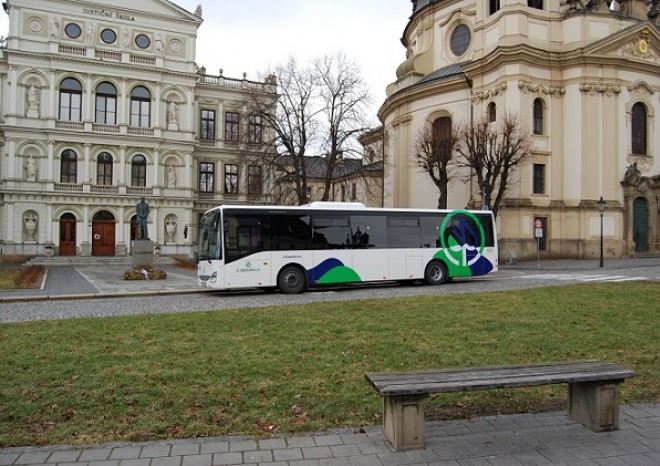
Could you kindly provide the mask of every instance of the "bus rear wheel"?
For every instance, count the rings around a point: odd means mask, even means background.
[[[281,291],[286,294],[296,294],[302,292],[305,287],[305,276],[303,270],[295,266],[286,266],[280,273],[278,277],[278,286]]]
[[[432,261],[426,267],[424,276],[425,278],[425,282],[430,285],[439,285],[445,283],[448,279],[447,275],[447,270],[446,265],[439,261]]]

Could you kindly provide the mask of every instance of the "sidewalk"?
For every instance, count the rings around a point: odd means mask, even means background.
[[[194,271],[167,266],[162,268],[167,274],[167,278],[163,280],[135,280],[131,281],[123,280],[124,267],[53,267],[48,269],[42,289],[12,290],[0,291],[0,302],[30,301],[37,300],[57,300],[91,298],[99,297],[138,296],[176,293],[177,294],[207,292],[208,290],[198,288],[196,275]]]
[[[266,439],[245,437],[207,438],[140,443],[121,443],[75,447],[70,446],[9,448],[0,449],[0,466],[34,465],[91,466],[221,466],[244,465],[285,466],[492,466],[562,465],[567,466],[660,466],[660,404],[621,406],[620,431],[596,433],[568,419],[564,413],[550,413],[484,417],[473,420],[427,423],[426,449],[395,453],[384,437],[381,427],[336,430],[328,433],[293,436],[277,436]]]

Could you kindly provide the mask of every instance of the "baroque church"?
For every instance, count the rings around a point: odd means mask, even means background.
[[[500,208],[497,221],[501,260],[537,257],[537,246],[542,258],[598,258],[602,237],[605,257],[624,257],[660,253],[660,25],[658,0],[412,0],[413,11],[401,38],[406,57],[397,70],[397,80],[388,86],[387,97],[378,113],[384,127],[385,154],[384,205],[390,207],[436,208],[437,189],[428,175],[417,168],[413,159],[416,136],[442,118],[459,126],[485,118],[495,124],[506,113],[518,115],[521,128],[529,133],[532,145],[529,161],[517,170]],[[470,173],[453,166],[447,207],[458,208],[481,206],[480,192],[473,181],[467,182]],[[602,215],[597,203],[602,196],[604,207]]]
[[[209,74],[195,63],[197,31],[203,21],[201,7],[191,13],[166,0],[60,1],[7,0],[2,4],[9,19],[9,32],[0,54],[0,247],[3,254],[61,256],[125,256],[131,254],[131,240],[136,238],[136,205],[143,196],[150,207],[147,232],[161,254],[191,255],[197,231],[185,238],[184,227],[197,225],[200,213],[219,204],[272,204],[272,191],[262,158],[264,130],[258,115],[250,113],[252,99],[261,95],[273,98],[276,88],[275,84]]]

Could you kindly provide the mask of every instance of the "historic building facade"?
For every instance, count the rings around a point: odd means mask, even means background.
[[[0,244],[4,254],[108,256],[130,254],[135,232],[136,205],[143,196],[149,205],[148,234],[163,254],[190,254],[196,232],[184,239],[184,225],[195,225],[201,212],[217,204],[272,203],[267,171],[261,167],[264,131],[259,116],[250,113],[250,101],[260,94],[274,96],[275,84],[207,75],[195,62],[197,29],[202,24],[201,7],[193,14],[166,0],[96,2],[33,0],[10,0],[3,3],[9,16],[9,34],[0,57]]]
[[[601,196],[605,202],[602,224],[606,258],[660,252],[660,45],[658,0],[486,0],[413,0],[413,12],[401,38],[406,50],[406,59],[397,69],[397,80],[388,87],[388,96],[378,113],[388,136],[385,153],[385,206],[435,208],[436,190],[429,177],[416,168],[412,158],[416,137],[423,128],[447,117],[457,126],[486,117],[495,122],[505,111],[519,116],[523,128],[529,131],[533,144],[530,162],[519,170],[497,217],[502,256],[536,257],[535,224],[540,221],[544,232],[539,244],[545,257],[596,258],[599,254],[601,219],[597,204]],[[458,208],[481,205],[477,187],[465,181],[467,173],[455,169],[449,195],[449,207]]]

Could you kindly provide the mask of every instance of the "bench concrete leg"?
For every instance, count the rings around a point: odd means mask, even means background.
[[[397,451],[404,450],[423,449],[425,444],[425,434],[424,401],[429,395],[408,395],[406,396],[384,396],[384,432],[386,437]]]
[[[584,425],[595,432],[600,432],[618,430],[619,426],[619,383],[603,383],[592,382],[588,383],[570,383],[568,389],[568,414],[570,418]]]

